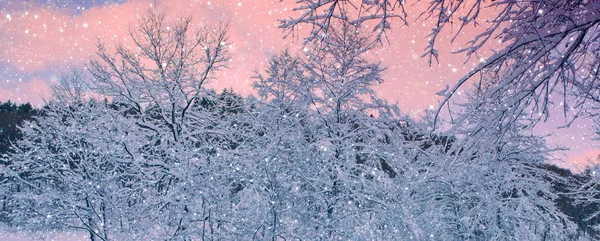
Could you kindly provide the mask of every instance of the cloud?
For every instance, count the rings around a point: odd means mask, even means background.
[[[50,89],[48,83],[48,81],[36,78],[35,78],[28,81],[13,83],[10,88],[0,88],[0,101],[3,102],[10,100],[16,103],[23,103],[28,102],[32,103],[38,107],[40,107],[44,99],[50,95]],[[7,83],[3,83],[3,85],[7,85]]]
[[[61,9],[34,3],[29,4],[27,8],[14,7],[3,12],[4,18],[0,18],[0,24],[5,33],[0,33],[0,56],[1,64],[24,73],[30,73],[54,71],[60,74],[75,66],[83,66],[94,54],[99,40],[111,47],[117,43],[130,44],[131,40],[127,36],[129,26],[135,24],[135,19],[153,5],[154,1],[146,0],[139,0],[116,4],[109,4],[88,9],[80,14],[74,15]],[[250,79],[254,70],[261,69],[272,53],[285,47],[282,41],[275,14],[285,14],[284,7],[278,10],[279,2],[271,4],[253,4],[249,1],[224,1],[205,2],[181,0],[159,2],[159,8],[166,9],[170,18],[185,15],[193,16],[197,28],[204,25],[215,26],[221,21],[230,21],[230,39],[232,43],[232,59],[228,73],[221,73],[218,80],[213,82],[210,86],[221,89],[234,86],[237,91],[248,93],[251,88]]]
[[[570,156],[564,161],[555,161],[551,163],[564,168],[569,169],[576,173],[584,171],[587,167],[600,164],[600,149],[589,149],[582,154],[578,154],[574,153]]]
[[[5,31],[0,34],[0,48],[4,50],[0,54],[0,58],[4,63],[24,72],[30,72],[43,70],[53,66],[62,65],[76,65],[85,63],[94,51],[98,39],[109,41],[124,38],[128,25],[135,13],[145,6],[142,2],[108,5],[102,8],[98,7],[90,9],[79,15],[74,16],[60,10],[42,5],[36,8],[32,8],[15,11],[3,11],[4,17],[0,22],[1,26]]]

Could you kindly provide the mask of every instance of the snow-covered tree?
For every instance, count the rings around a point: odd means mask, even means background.
[[[588,167],[581,176],[585,177],[581,179],[577,186],[572,188],[570,193],[575,201],[575,205],[579,208],[586,210],[582,218],[588,229],[581,230],[585,233],[597,239],[600,228],[599,222],[600,218],[600,212],[597,207],[600,207],[600,181],[598,177],[599,167],[597,166]],[[595,236],[591,235],[595,232]]]
[[[555,202],[558,196],[552,185],[554,181],[562,179],[555,173],[542,167],[554,149],[547,148],[543,138],[533,135],[527,125],[531,120],[526,116],[520,115],[517,121],[509,121],[492,124],[487,123],[497,121],[493,116],[506,115],[505,111],[497,108],[510,99],[511,93],[505,93],[495,101],[486,100],[481,93],[494,86],[494,81],[488,81],[486,85],[481,85],[466,94],[468,105],[464,105],[462,112],[453,112],[456,123],[462,124],[453,126],[451,133],[455,133],[458,137],[449,150],[451,154],[444,165],[445,171],[455,174],[442,177],[446,186],[451,185],[455,193],[448,199],[456,209],[453,218],[457,225],[454,231],[460,237],[493,239],[505,236],[517,239],[538,240],[549,239],[560,239],[574,233],[575,226],[569,218],[559,210]],[[457,198],[464,203],[456,203]],[[430,120],[434,118],[432,113]]]
[[[144,146],[146,138],[138,135],[135,124],[113,108],[106,102],[74,98],[72,102],[67,103],[52,101],[47,104],[38,118],[23,125],[22,130],[23,138],[15,143],[12,153],[6,156],[9,163],[3,170],[3,175],[13,181],[4,184],[3,188],[11,195],[8,201],[13,211],[9,215],[12,224],[26,229],[37,228],[72,228],[84,230],[89,233],[91,240],[109,240],[118,235],[140,233],[144,224],[144,216],[142,207],[144,190],[153,184],[145,175],[144,163],[132,154]]]
[[[153,199],[155,207],[162,207],[151,211],[157,218],[155,228],[164,230],[164,233],[174,237],[188,237],[198,231],[190,226],[198,222],[205,223],[203,230],[207,227],[212,230],[216,224],[210,218],[218,215],[210,214],[216,202],[226,204],[222,201],[225,185],[204,181],[233,182],[225,176],[219,176],[218,170],[225,170],[226,163],[211,162],[212,155],[221,155],[218,150],[231,141],[229,133],[219,127],[229,127],[227,120],[200,110],[202,100],[211,100],[211,94],[207,93],[204,84],[212,78],[215,72],[224,67],[229,58],[228,51],[227,25],[223,24],[217,28],[205,27],[197,30],[193,29],[192,18],[184,17],[173,20],[167,19],[166,15],[155,9],[151,9],[142,16],[128,34],[134,46],[118,45],[114,51],[103,44],[98,44],[97,57],[90,62],[89,68],[94,78],[94,90],[103,95],[111,97],[131,110],[130,117],[136,125],[150,135],[149,146],[140,154],[147,160],[152,162],[157,168],[156,172],[149,173],[157,178],[156,189],[161,197]],[[215,195],[217,199],[212,201],[210,198],[196,199],[198,195]],[[202,194],[204,189],[198,187],[199,184],[218,193],[209,192]],[[220,107],[221,100],[215,105]]]
[[[94,78],[94,89],[101,94],[115,98],[120,102],[129,105],[140,114],[148,129],[158,131],[159,125],[168,128],[169,136],[163,136],[174,141],[178,141],[183,132],[187,132],[187,113],[191,106],[200,99],[205,89],[204,84],[213,77],[213,73],[224,67],[229,57],[228,52],[229,44],[227,34],[227,25],[223,24],[217,28],[206,27],[197,30],[193,29],[191,17],[183,17],[173,21],[167,19],[165,14],[155,9],[150,9],[138,21],[136,27],[131,29],[129,34],[134,46],[120,45],[114,50],[109,49],[105,44],[98,44],[97,57],[90,62],[89,68]],[[158,118],[145,119],[151,115]],[[152,114],[146,112],[149,107],[151,110]],[[153,127],[151,123],[158,125]]]
[[[273,134],[286,148],[269,148],[277,157],[270,166],[285,165],[277,175],[299,166],[301,175],[285,174],[288,180],[301,179],[297,193],[288,194],[299,207],[302,202],[294,196],[301,192],[301,197],[313,197],[309,206],[313,209],[301,209],[301,216],[310,216],[313,228],[322,233],[313,232],[314,238],[338,238],[359,237],[363,239],[393,237],[405,239],[431,240],[446,239],[501,239],[506,238],[536,240],[564,237],[572,231],[573,225],[556,207],[553,202],[556,197],[547,179],[555,177],[539,167],[548,153],[541,139],[521,131],[523,127],[509,126],[490,130],[483,135],[472,135],[478,124],[457,126],[455,131],[460,137],[434,136],[427,125],[396,116],[384,102],[378,102],[371,89],[382,80],[378,77],[382,68],[363,59],[372,42],[346,27],[346,31],[329,30],[327,38],[306,45],[305,56],[293,57],[287,52],[275,57],[268,68],[267,77],[259,76],[256,87],[263,96],[265,105],[276,110],[264,112],[263,118],[272,120]],[[469,118],[477,123],[485,117],[485,110],[479,109],[480,116],[469,112],[457,113],[456,118]],[[306,222],[295,227],[312,228]],[[287,205],[285,210],[293,209],[295,205]],[[276,111],[281,105],[287,111]],[[292,159],[295,166],[286,165]],[[369,116],[379,110],[377,117]]]
[[[377,201],[368,201],[369,191],[383,196],[384,190],[378,186],[378,178],[391,179],[385,171],[395,174],[387,162],[376,157],[376,145],[381,137],[377,128],[381,123],[368,111],[390,112],[386,105],[374,96],[373,87],[382,81],[380,74],[383,69],[379,63],[372,63],[366,60],[366,54],[373,46],[351,26],[343,24],[325,42],[307,47],[302,56],[294,57],[287,51],[273,58],[266,72],[268,76],[258,75],[255,87],[263,99],[263,113],[258,116],[272,125],[265,133],[268,149],[265,166],[272,174],[271,183],[276,182],[277,203],[287,204],[273,207],[280,220],[290,220],[278,226],[283,237],[329,238],[349,238],[361,233],[360,237],[377,237],[375,233],[365,236],[370,228],[382,228],[382,219],[368,217],[379,211]]]
[[[409,13],[413,13],[412,8],[425,9],[417,12],[419,17],[432,23],[428,46],[424,55],[429,57],[429,63],[438,58],[438,52],[435,47],[440,33],[452,31],[453,36],[452,41],[467,28],[480,25],[480,32],[456,52],[466,54],[467,58],[477,58],[481,63],[459,80],[455,86],[441,94],[445,98],[441,101],[439,112],[443,106],[447,105],[456,92],[468,82],[481,82],[489,76],[499,76],[498,82],[483,94],[486,100],[493,100],[507,92],[512,93],[513,97],[496,108],[507,114],[490,116],[488,124],[518,121],[521,115],[526,115],[539,120],[548,116],[550,108],[559,101],[563,103],[563,115],[572,119],[582,115],[586,101],[598,99],[598,79],[600,39],[600,1],[537,0],[533,1],[487,1],[483,0],[467,1],[434,1],[413,3],[393,0],[370,1],[366,0],[332,0],[324,1],[300,0],[295,9],[300,14],[281,21],[281,27],[292,34],[299,25],[307,24],[312,27],[306,42],[323,40],[331,31],[333,21],[345,21],[355,26],[372,27],[374,40],[381,40],[397,19],[398,24],[408,24]],[[484,57],[484,52],[499,41],[501,46],[492,56]]]
[[[184,145],[165,144],[156,133],[138,124],[139,118],[136,111],[124,103],[89,100],[84,101],[77,98],[64,103],[55,100],[65,100],[64,95],[47,104],[41,116],[23,126],[23,138],[14,144],[13,151],[2,160],[10,160],[9,165],[2,167],[2,176],[7,178],[0,187],[9,197],[5,203],[12,212],[8,215],[10,223],[23,229],[81,229],[89,233],[91,240],[149,239],[176,238],[206,238],[211,239],[245,237],[254,232],[252,222],[238,222],[239,210],[233,205],[241,200],[235,196],[252,177],[251,156],[246,156],[258,149],[251,144],[244,144],[257,135],[244,116],[247,110],[244,99],[226,91],[218,95],[208,90],[206,95],[193,107],[196,114],[202,112],[206,123],[195,123],[192,135],[197,141]],[[252,200],[243,199],[244,205]]]

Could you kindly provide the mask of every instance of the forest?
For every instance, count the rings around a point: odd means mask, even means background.
[[[405,20],[404,1],[321,1],[299,0],[295,10],[301,14],[280,22],[286,34],[305,36],[303,51],[284,50],[271,58],[266,68],[257,71],[253,79],[254,94],[243,96],[228,89],[219,92],[205,86],[229,66],[229,24],[193,29],[191,17],[169,16],[155,7],[146,11],[129,33],[130,45],[97,43],[97,51],[84,68],[66,72],[52,88],[52,95],[41,108],[7,102],[0,104],[0,221],[16,230],[61,230],[85,232],[91,240],[522,240],[565,240],[600,239],[600,168],[593,165],[580,174],[546,163],[555,149],[546,145],[545,139],[531,130],[548,116],[557,97],[565,103],[565,117],[598,119],[595,107],[599,102],[600,5],[599,1],[496,1],[491,4],[504,11],[460,53],[476,54],[489,38],[499,38],[508,43],[451,87],[439,93],[443,97],[437,110],[426,110],[421,118],[412,117],[376,94],[374,88],[383,83],[384,66],[369,55],[384,42],[393,19]],[[431,1],[428,10],[436,23],[424,58],[437,62],[436,36],[451,20],[462,26],[475,22],[482,1]],[[361,10],[358,15],[349,14],[353,6]],[[459,98],[454,94],[460,89],[464,94]]]

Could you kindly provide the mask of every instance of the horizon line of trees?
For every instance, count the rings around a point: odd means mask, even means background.
[[[600,222],[597,218],[590,218],[590,213],[596,212],[600,208],[599,204],[586,204],[578,202],[573,190],[587,183],[593,178],[592,169],[588,169],[581,173],[572,174],[570,170],[541,162],[529,164],[534,168],[549,172],[544,175],[535,177],[537,181],[548,182],[551,186],[551,192],[557,195],[553,202],[561,212],[577,225],[576,233],[570,235],[574,239],[580,235],[593,237],[599,234],[592,227]],[[33,108],[28,103],[17,105],[8,101],[0,104],[0,144],[0,156],[13,154],[10,150],[10,143],[18,142],[23,137],[19,129],[28,123],[34,123],[55,114],[53,108],[54,103],[48,103],[39,109]],[[197,107],[203,112],[209,112],[222,118],[226,115],[233,115],[248,111],[247,107],[249,102],[254,101],[252,97],[244,98],[231,91],[223,90],[220,94],[210,90]],[[22,210],[15,216],[15,211],[23,207],[13,201],[9,193],[3,195],[1,201],[0,220],[11,227],[31,228],[26,220],[35,219],[35,215]],[[417,133],[406,124],[401,132],[404,140],[422,150],[437,149],[436,151],[448,152],[450,148],[445,145],[451,145],[455,140],[428,137],[426,132]],[[123,109],[127,106],[120,102],[98,101],[92,99],[79,103],[75,106],[65,107],[72,111],[81,108],[86,112],[90,111],[89,107],[115,111],[118,116],[126,116],[135,113],[130,109]],[[388,178],[394,178],[398,175],[405,175],[404,171],[399,173],[389,164],[381,162],[379,167]],[[235,182],[227,186],[231,196],[243,190],[247,184]],[[34,229],[68,228],[57,222],[50,222],[46,222]],[[96,126],[87,124],[84,128],[102,128],[105,123],[98,122]],[[10,159],[5,159],[1,164],[10,166]],[[112,236],[107,234],[102,240],[124,236]],[[6,184],[7,176],[2,176],[0,183]],[[355,162],[365,161],[362,157],[356,156]],[[51,206],[50,210],[64,208],[60,206]],[[64,199],[59,192],[57,199]],[[17,185],[17,189],[29,187]],[[20,220],[24,214],[27,214],[25,220]],[[45,183],[50,180],[37,180]],[[18,193],[24,190],[12,190]],[[140,238],[152,236],[134,236]],[[230,148],[237,144],[229,144]],[[425,168],[418,172],[426,172]],[[66,115],[70,115],[69,111],[64,113]],[[444,146],[441,149],[434,146]],[[10,184],[14,188],[15,182]],[[92,240],[98,239],[90,236]],[[256,106],[250,108],[255,110]],[[36,145],[44,143],[33,143]],[[64,116],[60,118],[70,118]],[[157,238],[161,236],[153,236]]]

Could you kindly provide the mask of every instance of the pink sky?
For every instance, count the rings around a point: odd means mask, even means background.
[[[154,1],[144,0],[118,1],[123,3],[93,4],[100,1],[70,0],[55,0],[68,6],[42,4],[32,0],[19,1],[0,1],[0,101],[31,102],[41,106],[43,97],[48,95],[48,84],[56,80],[60,74],[75,66],[82,67],[94,52],[98,40],[109,44],[129,41],[126,36],[128,26],[134,23],[135,17],[148,9]],[[231,21],[230,37],[233,57],[230,67],[212,85],[218,89],[230,87],[242,94],[251,94],[251,77],[255,70],[262,70],[269,57],[286,48],[299,49],[301,40],[291,38],[283,39],[282,29],[277,28],[278,20],[297,14],[291,11],[295,0],[262,0],[170,0],[159,3],[172,16],[183,14],[192,16],[198,25],[214,25],[221,20]],[[473,61],[463,66],[464,55],[449,53],[463,45],[478,29],[469,29],[461,35],[456,43],[450,45],[447,33],[439,40],[440,64],[430,67],[426,59],[420,58],[426,45],[426,36],[430,29],[419,22],[414,21],[408,28],[397,21],[389,36],[390,43],[377,50],[375,54],[388,69],[385,73],[385,83],[377,88],[379,95],[393,102],[397,101],[401,109],[415,117],[424,109],[437,106],[439,99],[435,94],[447,84],[452,86],[460,77],[474,66]],[[574,150],[566,153],[571,161],[560,165],[571,168],[584,162],[587,157],[596,157],[600,152],[593,148],[596,144],[589,140],[589,121],[583,119],[569,129],[554,130],[565,121],[559,118],[552,123],[540,128],[540,133],[557,132],[548,142],[554,145],[566,145]],[[418,14],[419,9],[412,9],[413,18]]]

